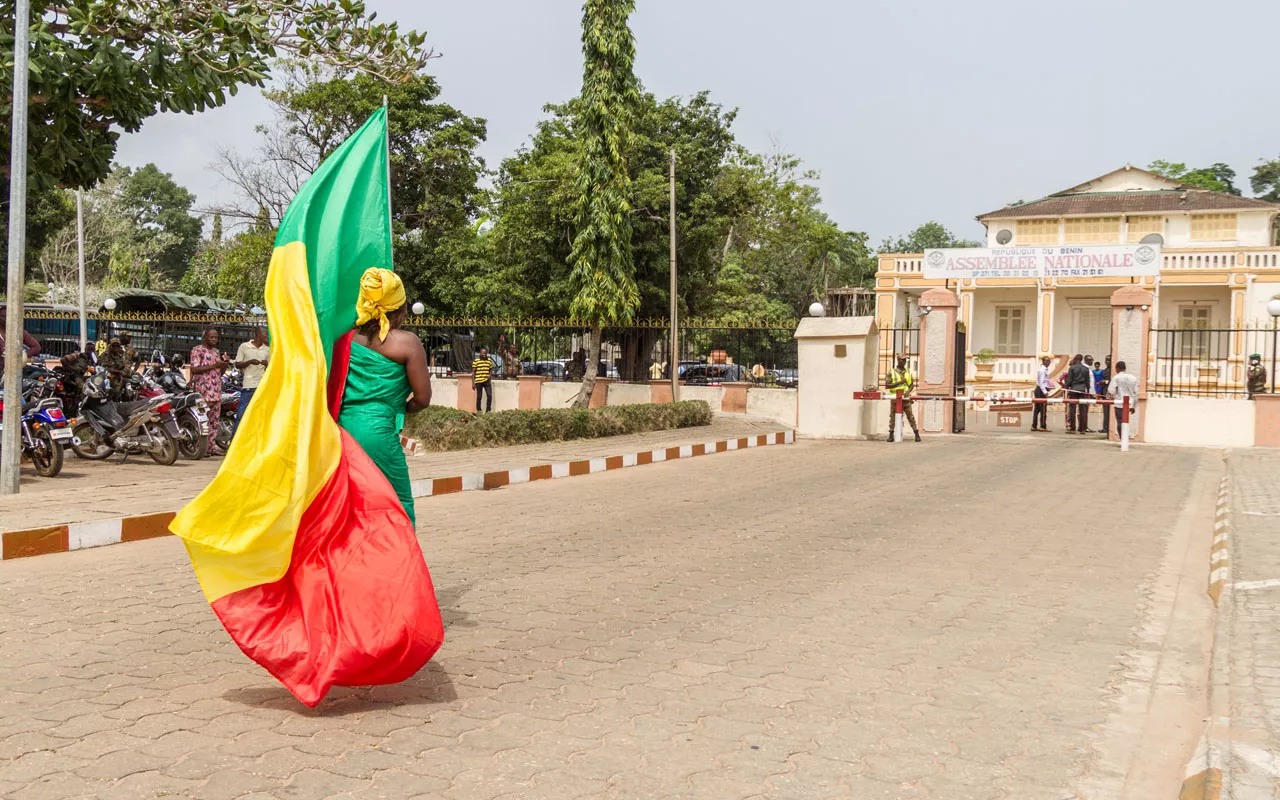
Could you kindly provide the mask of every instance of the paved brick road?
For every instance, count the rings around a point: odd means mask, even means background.
[[[0,797],[38,797],[519,798],[1064,798],[1087,780],[1091,797],[1116,797],[1132,766],[1108,744],[1110,731],[1135,722],[1119,704],[1135,651],[1159,652],[1138,634],[1156,612],[1151,586],[1168,567],[1168,539],[1192,511],[1187,501],[1216,486],[1218,456],[1193,450],[1137,448],[1126,456],[1099,442],[973,437],[890,447],[882,443],[809,443],[419,502],[420,536],[437,582],[448,631],[444,648],[428,670],[400,686],[335,691],[315,712],[304,709],[235,649],[205,604],[177,540],[158,540],[0,564]],[[1183,753],[1174,751],[1168,771],[1176,788]],[[1151,490],[1136,503],[1136,481]]]
[[[1227,660],[1229,740],[1216,743],[1225,756],[1228,779],[1226,796],[1236,800],[1270,800],[1280,795],[1280,585],[1280,473],[1280,453],[1270,450],[1236,451],[1231,457],[1232,534],[1230,548],[1232,591],[1224,600],[1229,656]]]

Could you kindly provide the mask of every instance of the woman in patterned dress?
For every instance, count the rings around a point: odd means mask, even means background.
[[[211,327],[204,330],[201,344],[192,349],[190,361],[191,383],[192,388],[201,395],[208,407],[207,411],[210,422],[210,433],[209,452],[213,455],[221,455],[225,454],[215,446],[215,435],[220,416],[222,387],[222,374],[230,365],[228,357],[217,349],[219,334],[217,329]]]

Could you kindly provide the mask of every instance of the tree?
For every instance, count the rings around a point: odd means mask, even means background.
[[[1258,198],[1266,201],[1280,203],[1280,158],[1270,161],[1260,160],[1250,179],[1250,185],[1253,192]]]
[[[263,305],[265,281],[274,247],[275,231],[269,228],[256,228],[237,235],[224,247],[219,255],[221,261],[214,282],[214,296],[227,299],[248,305]]]
[[[136,238],[153,238],[161,233],[167,234],[169,243],[156,255],[153,266],[158,275],[168,282],[176,284],[182,277],[199,245],[202,228],[201,220],[189,213],[196,198],[190,191],[176,184],[168,173],[163,173],[153,164],[148,164],[134,171],[126,167],[116,167],[122,174],[119,191],[125,208],[131,212]]]
[[[1241,191],[1233,185],[1237,173],[1227,165],[1220,162],[1198,169],[1188,169],[1186,163],[1174,163],[1162,160],[1155,160],[1148,166],[1149,170],[1163,176],[1180,182],[1189,186],[1237,195],[1241,195]]]
[[[982,242],[971,240],[958,239],[944,226],[934,220],[921,225],[906,235],[898,237],[896,241],[891,239],[885,239],[878,251],[884,253],[920,253],[927,249],[946,248],[983,247]]]
[[[735,111],[723,109],[704,92],[688,98],[658,100],[648,93],[642,94],[627,162],[633,184],[632,248],[641,317],[666,317],[669,308],[668,195],[669,152],[675,148],[680,305],[682,316],[707,316],[744,323],[794,317],[829,285],[866,285],[876,269],[863,233],[845,233],[819,210],[818,176],[786,154],[754,155],[736,143],[732,129]],[[548,108],[549,118],[540,123],[530,145],[502,163],[492,197],[493,229],[480,241],[490,262],[465,280],[469,314],[566,317],[572,297],[567,264],[574,233],[573,192],[579,142],[574,136],[581,103],[578,99]],[[623,378],[644,378],[653,344],[663,333],[658,329],[605,331],[621,347]]]
[[[582,16],[584,65],[579,135],[580,140],[574,208],[575,234],[570,259],[571,316],[592,325],[585,380],[576,405],[586,408],[595,385],[603,325],[630,322],[639,304],[632,253],[631,182],[626,160],[630,147],[635,112],[640,102],[639,84],[632,70],[636,46],[627,21],[634,8],[634,0],[585,0]]]
[[[468,116],[437,99],[441,89],[435,79],[421,75],[394,85],[364,74],[348,78],[332,78],[323,70],[294,64],[281,88],[265,93],[275,110],[275,125],[258,128],[262,137],[256,156],[248,159],[224,151],[214,168],[238,190],[239,204],[216,209],[229,218],[247,222],[265,213],[267,226],[274,227],[302,183],[337,146],[354,133],[387,97],[397,271],[404,277],[410,294],[436,312],[450,311],[455,298],[451,288],[463,279],[454,272],[471,239],[473,221],[480,212],[481,191],[478,185],[486,169],[476,150],[486,137],[486,121]]]

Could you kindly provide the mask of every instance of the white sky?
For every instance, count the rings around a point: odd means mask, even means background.
[[[973,217],[1017,199],[1030,200],[1130,163],[1142,167],[1157,157],[1201,167],[1220,160],[1234,167],[1243,190],[1258,158],[1280,158],[1280,104],[1276,104],[1276,38],[1280,29],[1280,3],[1268,0],[1088,0],[1052,4],[1041,0],[789,0],[638,0],[632,26],[637,38],[637,74],[657,96],[688,95],[707,88],[715,101],[740,109],[736,130],[740,142],[761,151],[776,143],[822,173],[823,208],[845,229],[869,231],[873,244],[935,218],[970,239],[982,231]],[[578,0],[492,0],[480,4],[427,0],[369,0],[379,16],[425,32],[442,57],[430,65],[443,87],[442,99],[489,122],[489,140],[482,151],[492,168],[529,138],[545,104],[573,97],[581,79]],[[210,113],[153,117],[139,134],[124,137],[116,159],[128,166],[154,162],[197,194],[199,206],[227,198],[230,192],[207,167],[218,145],[252,149],[255,125],[268,121],[268,107],[255,89]]]

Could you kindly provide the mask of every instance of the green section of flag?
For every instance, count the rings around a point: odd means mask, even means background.
[[[361,274],[370,266],[393,269],[391,242],[385,109],[380,109],[320,165],[290,204],[279,226],[275,247],[301,241],[305,245],[310,284],[326,358],[331,360],[333,343],[354,326]]]

